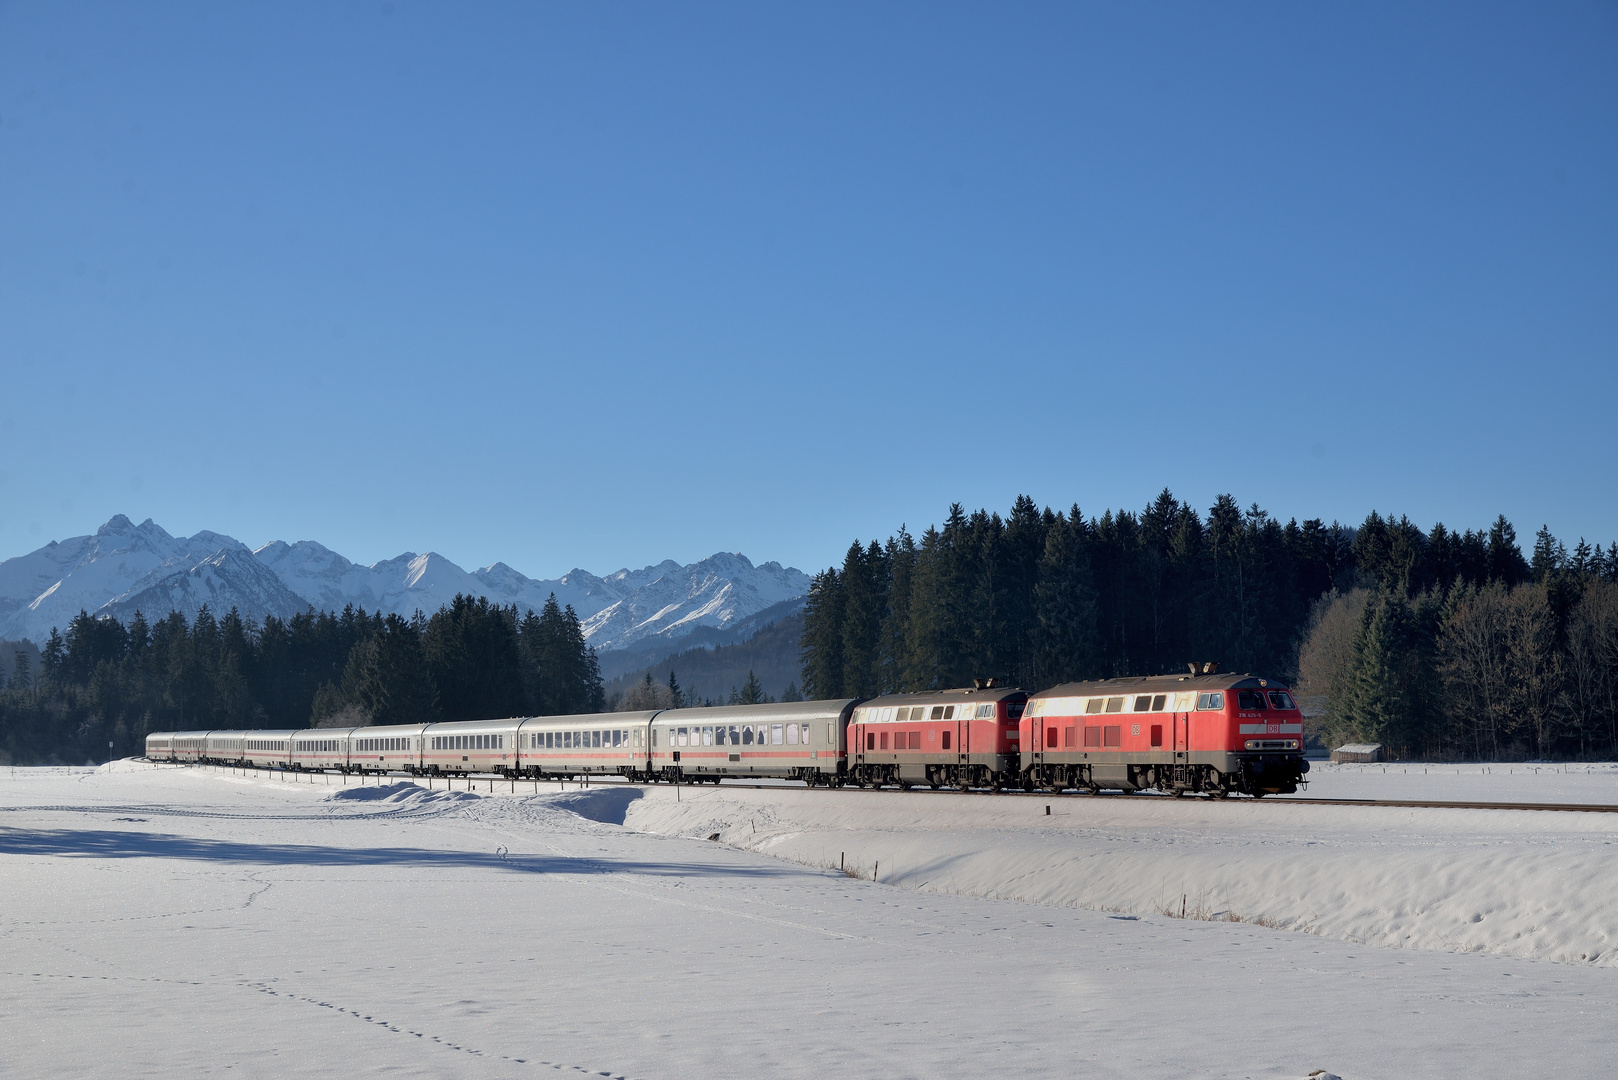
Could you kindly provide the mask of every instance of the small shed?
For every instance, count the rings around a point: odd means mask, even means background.
[[[1330,760],[1335,763],[1356,762],[1380,762],[1385,760],[1382,744],[1345,744],[1332,751],[1330,755]]]

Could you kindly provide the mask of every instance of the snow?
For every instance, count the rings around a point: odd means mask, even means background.
[[[724,628],[778,603],[807,594],[809,577],[772,561],[755,566],[741,554],[720,553],[686,567],[670,561],[636,571],[620,570],[603,578],[576,569],[556,580],[530,580],[502,562],[470,573],[439,554],[410,552],[363,567],[314,541],[270,542],[252,552],[231,537],[205,530],[188,539],[176,539],[149,520],[137,527],[118,514],[93,536],[73,538],[0,563],[0,637],[43,640],[53,626],[63,628],[81,609],[129,617],[137,608],[154,620],[174,608],[192,617],[204,601],[219,613],[233,606],[258,619],[269,613],[286,618],[307,609],[340,610],[347,605],[409,617],[418,609],[431,614],[459,594],[487,597],[492,602],[538,611],[553,592],[559,604],[572,606],[583,622],[586,638],[600,650],[619,649],[655,636],[674,643],[699,626]]]
[[[1500,802],[1509,803],[1573,803],[1618,806],[1618,763],[1526,763],[1450,764],[1393,762],[1389,763],[1335,763],[1312,761],[1306,790],[1299,795],[1306,798]]]
[[[1576,869],[1613,838],[1608,815],[1407,810],[1116,797],[1064,799],[733,788],[654,789],[491,783],[345,783],[122,762],[98,770],[0,769],[0,1071],[19,1076],[139,1075],[514,1077],[559,1073],[627,1077],[1304,1077],[1318,1069],[1346,1079],[1611,1075],[1618,976],[1610,966],[1438,948],[1387,948],[1249,923],[1167,918],[1148,905],[1114,913],[1074,905],[1090,881],[1121,873],[1166,896],[1194,862],[1201,874],[1259,875],[1240,914],[1280,911],[1303,889],[1324,917],[1352,921],[1356,907],[1430,875],[1427,858],[1488,854],[1492,863],[1455,862],[1442,887],[1461,911],[1501,901],[1545,904],[1545,920],[1589,919],[1578,896],[1612,884],[1588,867],[1552,891],[1525,859],[1537,848]],[[879,884],[816,867],[843,852],[862,868],[881,860]],[[1380,880],[1365,880],[1363,856],[1381,854]]]

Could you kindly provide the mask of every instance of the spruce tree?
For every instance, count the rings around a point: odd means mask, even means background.
[[[816,698],[831,698],[839,696],[844,684],[843,661],[845,649],[843,626],[844,605],[842,583],[835,568],[829,568],[812,579],[806,602],[800,651],[801,673],[806,692]]]
[[[735,696],[735,704],[752,705],[772,702],[772,700],[765,692],[753,671],[749,669],[747,678],[740,690]]]
[[[1096,625],[1097,611],[1096,594],[1092,585],[1085,521],[1077,504],[1065,516],[1059,515],[1046,533],[1035,592],[1035,628],[1032,645],[1035,686],[1043,686],[1097,676],[1099,672]]]

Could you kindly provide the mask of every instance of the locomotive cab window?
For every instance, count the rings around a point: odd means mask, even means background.
[[[1290,695],[1284,691],[1270,691],[1268,697],[1272,708],[1278,710],[1292,710],[1296,707]]]
[[[1222,692],[1197,694],[1196,709],[1200,711],[1215,711],[1224,709],[1224,696]]]

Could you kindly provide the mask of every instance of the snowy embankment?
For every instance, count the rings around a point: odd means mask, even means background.
[[[1394,762],[1385,764],[1337,764],[1314,761],[1302,797],[1337,799],[1376,799],[1554,804],[1559,803],[1618,805],[1618,763],[1474,763],[1446,764]]]
[[[1374,945],[1487,953],[1618,967],[1618,815],[1504,810],[1453,810],[1326,806],[1145,797],[989,797],[948,793],[823,792],[721,788],[652,791],[632,804],[625,824],[651,832],[703,837],[810,866],[847,869],[898,888],[1122,912],[1250,922]]]
[[[1610,1074],[1618,977],[1612,967],[1367,946],[1251,925],[1084,910],[1064,893],[1090,869],[1145,873],[1130,859],[1150,852],[1171,871],[1184,856],[1235,872],[1287,861],[1321,837],[1345,859],[1370,820],[1371,853],[1498,847],[1505,876],[1534,838],[1523,831],[1428,827],[1431,817],[1362,818],[1363,809],[1119,800],[1046,799],[776,791],[499,784],[456,788],[122,764],[99,770],[0,770],[0,1016],[0,1073],[27,1077],[132,1076],[507,1078],[557,1074],[621,1077],[1083,1077],[1300,1080],[1323,1069],[1349,1080],[1433,1080]],[[1522,813],[1570,865],[1579,846],[1604,839],[1559,830],[1560,815]],[[787,861],[832,861],[834,848],[882,869],[880,884]],[[1344,895],[1374,892],[1341,860]]]

